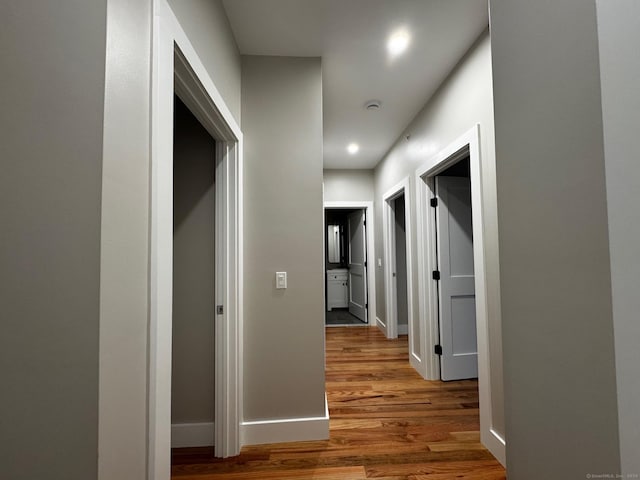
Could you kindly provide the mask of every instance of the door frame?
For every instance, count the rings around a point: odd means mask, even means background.
[[[366,257],[367,265],[366,271],[367,279],[367,301],[368,305],[367,314],[367,325],[371,326],[375,324],[377,318],[376,313],[375,272],[374,225],[374,216],[373,211],[374,205],[374,201],[324,201],[323,215],[326,215],[326,209],[364,209],[366,216],[366,233],[367,253]],[[326,290],[326,260],[325,262],[325,288]],[[326,252],[326,246],[323,241],[323,252]],[[325,229],[325,221],[323,217],[323,232]],[[323,240],[327,236],[324,232]]]
[[[148,447],[148,479],[170,480],[171,426],[172,251],[173,241],[173,98],[176,93],[216,141],[215,272],[215,304],[223,306],[223,313],[215,316],[215,418],[214,432],[216,456],[225,457],[238,454],[240,449],[239,427],[242,416],[242,368],[241,357],[242,319],[242,132],[172,11],[165,0],[154,0],[151,119],[151,195],[149,324]]]
[[[383,237],[385,288],[385,323],[378,319],[377,320],[388,338],[397,338],[398,334],[397,303],[397,290],[393,275],[396,263],[395,212],[392,202],[400,196],[404,194],[405,204],[405,226],[406,248],[408,327],[410,362],[415,369],[421,372],[421,355],[414,345],[417,332],[414,326],[413,287],[412,244],[410,176],[407,176],[402,180],[384,193],[382,197]]]
[[[434,353],[433,346],[439,342],[438,321],[437,286],[431,277],[431,272],[436,269],[436,231],[435,220],[428,202],[435,196],[434,177],[469,154],[470,164],[474,265],[475,279],[476,321],[478,356],[478,378],[480,409],[481,440],[493,452],[505,452],[505,441],[493,430],[490,376],[488,315],[487,310],[488,294],[486,274],[484,219],[484,212],[482,200],[482,170],[480,146],[480,125],[476,124],[438,153],[421,164],[415,171],[418,231],[417,236],[419,308],[422,335],[425,347],[425,378],[429,380],[439,380],[439,357]]]

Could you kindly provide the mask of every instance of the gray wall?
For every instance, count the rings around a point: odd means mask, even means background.
[[[239,125],[241,118],[240,91],[241,61],[237,46],[221,0],[167,0],[175,14],[210,76]]]
[[[640,211],[639,206],[640,164],[638,160],[638,127],[640,123],[640,57],[636,51],[640,41],[640,3],[635,0],[597,0],[597,5],[603,117],[605,162],[609,227],[609,246],[611,258],[613,313],[616,354],[616,369],[622,474],[638,474],[640,470],[640,457],[637,452],[640,441],[640,353],[640,323],[638,319],[640,300],[637,290],[640,268],[638,257],[638,247],[640,243]]]
[[[183,103],[177,97],[174,106],[174,209],[172,347],[172,384],[171,413],[172,423],[214,422],[214,414],[215,290],[215,141]]]
[[[396,261],[397,310],[397,319],[398,325],[408,325],[407,282],[406,242],[405,194],[395,199],[394,203],[395,223]]]
[[[405,177],[413,176],[418,165],[437,153],[476,124],[480,124],[480,137],[486,268],[489,348],[492,423],[491,427],[500,435],[504,437],[503,398],[502,349],[500,313],[500,283],[498,261],[498,238],[496,200],[494,135],[492,91],[491,55],[489,34],[485,31],[461,60],[431,99],[410,124],[375,170],[375,233],[376,257],[381,258],[383,250],[382,227],[382,195]],[[376,282],[377,316],[384,320],[385,308],[383,266],[376,268]],[[416,226],[414,182],[412,178],[407,200],[412,204],[411,224]],[[413,253],[412,265],[417,265],[417,237],[415,227],[412,231]],[[418,317],[418,293],[416,289],[413,296],[414,323]],[[418,288],[417,268],[413,268],[413,287]],[[409,142],[404,138],[410,134]]]
[[[0,323],[0,375],[3,385],[0,397],[0,478],[14,480],[45,478],[56,480],[87,480],[97,476],[98,418],[98,365],[100,220],[106,11],[106,2],[8,0],[1,2],[0,61],[4,68],[0,96],[0,156],[2,167],[0,178],[0,304],[3,308]]]
[[[244,142],[244,416],[247,421],[265,419],[324,416],[324,344],[322,158],[322,103],[321,63],[319,58],[265,57],[243,56],[242,73],[242,110]],[[275,271],[288,271],[288,290],[275,290]]]
[[[323,172],[324,202],[333,201],[373,201],[374,197],[373,170],[325,169]]]
[[[532,2],[525,0],[491,0],[491,15],[501,273],[507,442],[507,468],[510,479],[583,478],[588,474],[615,473],[620,470],[609,255],[596,13],[595,1]]]

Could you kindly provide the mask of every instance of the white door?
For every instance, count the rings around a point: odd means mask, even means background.
[[[367,307],[366,274],[366,239],[365,210],[360,210],[353,213],[348,216],[348,236],[349,240],[348,259],[348,269],[349,277],[348,281],[349,297],[349,312],[364,322],[367,322]]]
[[[449,177],[436,177],[436,195],[438,199],[436,211],[438,266],[440,271],[439,292],[440,338],[442,351],[441,360],[441,380],[453,380],[478,377],[477,355],[476,321],[472,225],[471,187],[469,178]]]

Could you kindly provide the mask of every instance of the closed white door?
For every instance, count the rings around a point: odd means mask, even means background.
[[[366,279],[366,233],[365,210],[361,210],[351,213],[348,217],[348,236],[349,240],[348,259],[348,270],[349,278],[348,282],[349,298],[349,312],[364,322],[367,322],[367,302]]]
[[[439,289],[440,338],[442,351],[441,358],[441,380],[454,380],[478,377],[476,323],[475,290],[472,225],[471,187],[469,178],[451,177],[436,177],[436,194],[438,199],[436,211],[438,265],[440,274]]]

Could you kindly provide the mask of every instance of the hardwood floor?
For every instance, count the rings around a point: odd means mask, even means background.
[[[245,447],[238,457],[223,460],[212,458],[212,449],[178,449],[173,452],[172,478],[184,480],[231,480],[250,479],[307,480],[362,480],[372,478],[380,480],[429,480],[452,479],[496,480],[505,478],[505,470],[479,442],[478,394],[476,381],[426,382],[408,365],[407,336],[394,340],[387,340],[377,328],[330,327],[326,329],[326,384],[330,413],[330,439],[325,441],[289,443]]]

